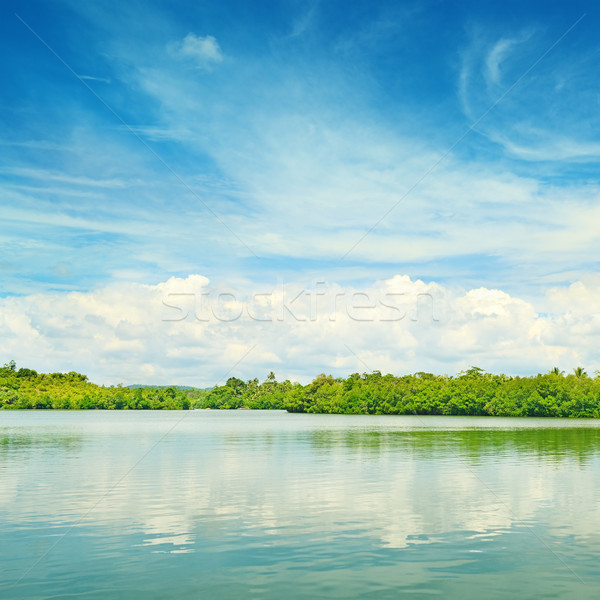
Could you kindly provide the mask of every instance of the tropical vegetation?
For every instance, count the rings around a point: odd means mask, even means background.
[[[439,375],[422,372],[405,376],[383,375],[379,372],[352,374],[345,379],[322,374],[306,385],[289,381],[278,382],[272,371],[261,384],[257,378],[247,381],[232,377],[224,384],[208,390],[173,386],[100,386],[90,382],[86,376],[76,372],[60,373],[39,373],[29,368],[18,368],[12,360],[0,369],[0,409],[127,409],[132,410],[187,409],[278,409],[298,413],[334,413],[357,414],[518,416],[600,418],[600,374],[591,377],[579,366],[569,375],[555,367],[547,373],[528,377],[516,377],[490,374],[475,366],[455,376]]]

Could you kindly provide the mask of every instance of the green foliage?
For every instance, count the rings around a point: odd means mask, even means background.
[[[226,383],[200,395],[193,404],[194,408],[213,409],[277,409],[281,410],[286,408],[286,402],[289,398],[292,391],[295,387],[299,388],[301,384],[293,384],[289,381],[278,383],[271,371],[267,378],[261,385],[257,378],[246,382],[234,377],[229,378]]]
[[[173,387],[161,388],[149,387],[132,389],[119,386],[111,387],[99,386],[89,382],[87,376],[75,372],[40,374],[31,369],[21,368],[17,370],[13,360],[0,368],[0,409],[81,409],[85,410],[104,409],[117,410],[132,409],[179,409],[186,410],[191,407],[193,390],[183,391]]]
[[[285,408],[291,412],[324,413],[427,415],[516,416],[600,418],[600,377],[589,378],[582,369],[575,369],[574,374],[563,378],[562,372],[554,370],[547,374],[521,378],[490,374],[477,367],[473,367],[454,378],[419,372],[414,375],[398,377],[387,375],[383,376],[378,372],[360,375],[355,373],[343,381],[320,375],[310,384],[301,388],[298,393],[289,396]]]
[[[487,373],[479,368],[473,367],[455,377],[441,376],[423,372],[403,376],[383,375],[378,371],[371,373],[355,373],[343,379],[321,373],[307,386],[287,381],[278,382],[272,371],[262,383],[257,379],[246,381],[231,376],[224,385],[207,390],[166,387],[103,387],[89,382],[86,376],[75,372],[42,374],[30,369],[19,368],[12,361],[0,369],[0,409],[158,410],[219,409],[277,409],[300,413],[388,414],[403,415],[469,415],[600,418],[600,376],[589,377],[581,367],[568,376],[558,369],[530,377],[512,377]]]

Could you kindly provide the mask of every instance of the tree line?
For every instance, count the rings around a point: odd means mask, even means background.
[[[173,409],[186,410],[191,407],[193,399],[189,394],[175,387],[143,387],[129,388],[121,386],[100,386],[90,382],[86,376],[76,372],[60,373],[38,373],[34,370],[26,368],[17,369],[13,360],[0,369],[0,409],[108,409],[112,410],[127,409]]]
[[[547,373],[524,377],[488,373],[475,366],[455,376],[439,375],[422,372],[404,376],[384,375],[377,371],[370,373],[354,373],[344,379],[322,374],[306,385],[289,381],[278,382],[272,371],[261,384],[258,379],[244,381],[233,376],[224,384],[208,390],[189,388],[146,386],[131,388],[119,386],[99,386],[88,381],[87,377],[76,372],[40,374],[31,369],[17,369],[13,361],[0,368],[0,409],[179,409],[276,409],[299,413],[422,415],[453,415],[600,418],[600,375],[590,377],[580,366],[567,376],[556,367]]]

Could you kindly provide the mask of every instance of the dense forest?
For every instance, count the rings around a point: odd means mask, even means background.
[[[277,382],[273,372],[261,383],[256,379],[245,381],[231,376],[224,385],[205,390],[192,388],[144,386],[99,386],[88,381],[87,377],[76,372],[41,374],[26,368],[17,369],[13,360],[0,369],[0,409],[191,409],[282,409],[290,412],[359,414],[519,416],[600,418],[600,375],[591,378],[581,367],[568,376],[554,367],[550,372],[529,377],[517,377],[489,374],[476,366],[455,376],[440,376],[424,372],[403,376],[383,375],[379,372],[353,374],[344,379],[320,374],[307,386],[287,381]]]
[[[121,386],[104,387],[89,382],[87,376],[75,372],[42,374],[27,368],[16,369],[16,364],[12,361],[0,369],[0,408],[7,409],[185,409],[191,408],[194,398],[192,391],[184,391],[175,387],[141,387],[129,388]]]

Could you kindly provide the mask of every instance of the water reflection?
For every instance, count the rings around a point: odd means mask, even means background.
[[[520,427],[512,429],[466,429],[450,431],[442,430],[369,431],[357,430],[323,430],[311,432],[309,436],[311,443],[321,452],[331,452],[341,447],[352,455],[371,456],[376,459],[379,454],[393,452],[408,453],[412,456],[420,458],[437,457],[448,452],[463,459],[477,462],[480,458],[488,456],[499,456],[522,455],[528,458],[535,457],[551,461],[570,460],[574,459],[583,464],[600,452],[600,428],[526,428]]]
[[[5,455],[10,455],[11,460],[28,451],[41,449],[72,450],[77,450],[82,444],[82,436],[78,435],[65,435],[58,433],[52,433],[37,435],[33,435],[29,433],[16,432],[0,433],[0,456]]]
[[[285,583],[285,573],[314,580],[322,588],[349,580],[372,598],[383,585],[428,587],[440,594],[458,573],[493,577],[493,571],[518,581],[525,564],[533,565],[555,582],[570,574],[552,552],[559,553],[585,571],[595,573],[600,546],[599,466],[600,430],[597,422],[564,423],[533,420],[454,419],[344,418],[258,413],[208,413],[192,412],[164,438],[181,414],[117,413],[11,417],[11,423],[0,422],[0,517],[7,528],[0,535],[0,547],[16,553],[0,582],[23,571],[57,537],[74,525],[76,529],[57,547],[47,565],[49,578],[81,567],[74,545],[81,535],[99,540],[90,545],[94,561],[116,556],[133,569],[154,564],[152,556],[176,556],[182,569],[200,569],[215,588],[234,593],[227,571],[233,569],[257,591],[265,581]],[[354,580],[355,573],[361,573],[363,584]]]

